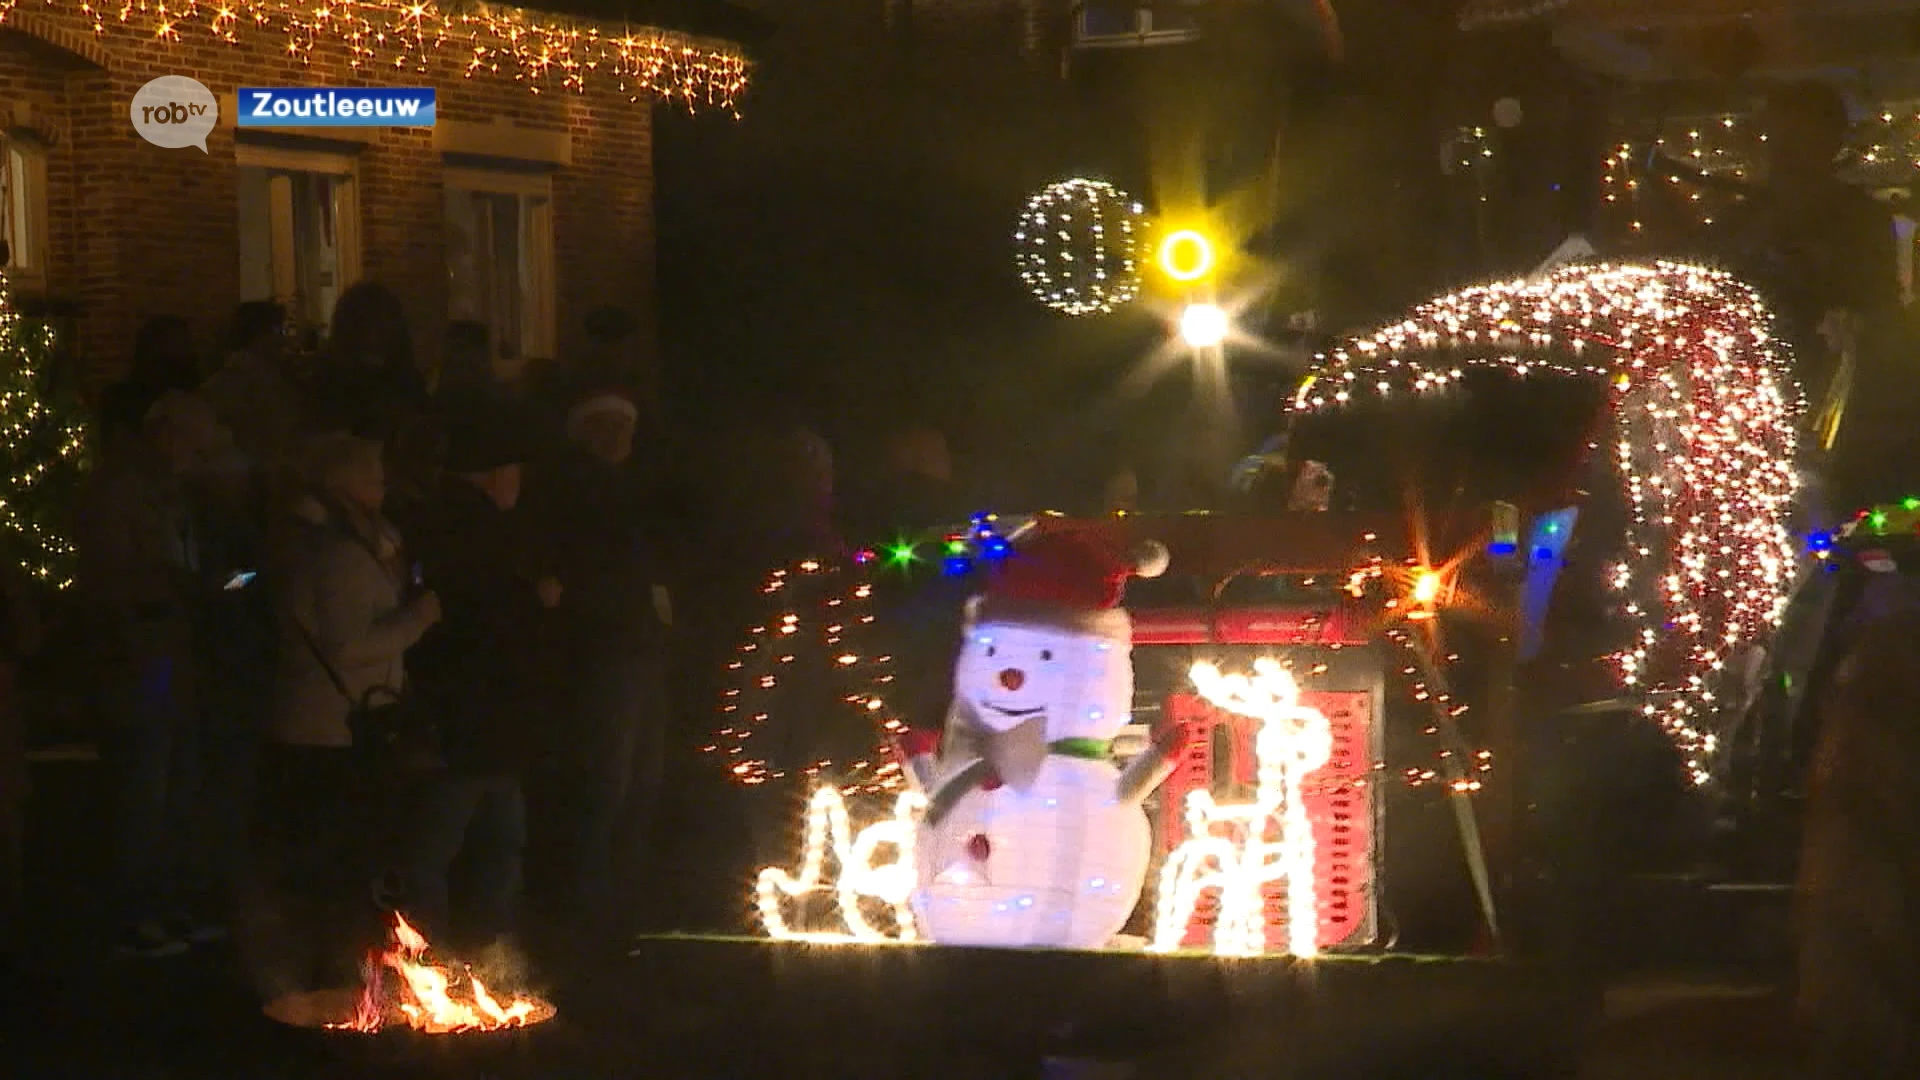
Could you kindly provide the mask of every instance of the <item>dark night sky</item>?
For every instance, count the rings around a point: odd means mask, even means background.
[[[1214,195],[1259,181],[1277,136],[1281,145],[1274,219],[1258,254],[1275,269],[1281,308],[1317,307],[1340,328],[1388,315],[1462,273],[1434,258],[1452,224],[1437,189],[1436,133],[1450,105],[1444,87],[1448,50],[1456,46],[1443,5],[1341,4],[1349,51],[1344,64],[1329,63],[1312,28],[1273,15],[1217,29],[1202,46],[1075,55],[1072,78],[1062,80],[1058,54],[1020,57],[1010,28],[993,44],[968,48],[926,36],[912,49],[844,16],[852,5],[762,0],[779,29],[755,47],[756,83],[739,120],[656,112],[663,354],[679,401],[710,414],[752,415],[768,408],[811,415],[847,454],[877,429],[876,416],[915,416],[943,424],[986,470],[1052,480],[1040,490],[1080,489],[1117,461],[1169,440],[1184,390],[1177,379],[1107,412],[1090,409],[1168,330],[1141,304],[1108,318],[1064,320],[1027,298],[1011,264],[1010,228],[1026,196],[1048,182],[1077,174],[1107,177],[1154,204],[1181,175],[1203,174]],[[1263,8],[1224,6],[1236,21]]]

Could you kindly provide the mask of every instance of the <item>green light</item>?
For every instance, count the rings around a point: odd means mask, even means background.
[[[1870,526],[1876,530],[1882,530],[1886,527],[1888,519],[1887,514],[1883,511],[1875,511],[1870,514],[1869,519]]]
[[[889,561],[898,566],[903,566],[913,563],[917,558],[915,545],[909,542],[898,542],[888,548]]]
[[[1903,500],[1902,505],[1903,509],[1910,512],[1915,511],[1920,511],[1920,497],[1910,497]]]
[[[967,549],[967,545],[965,541],[959,540],[949,540],[946,546],[947,554],[955,556],[966,554]]]

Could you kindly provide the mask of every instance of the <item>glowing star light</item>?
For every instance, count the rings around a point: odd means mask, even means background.
[[[1256,795],[1253,802],[1221,805],[1204,788],[1188,794],[1186,838],[1167,858],[1160,885],[1152,950],[1166,953],[1178,947],[1205,890],[1218,889],[1220,908],[1212,936],[1216,955],[1253,956],[1266,952],[1265,885],[1280,879],[1286,883],[1289,954],[1306,958],[1318,954],[1318,912],[1314,838],[1303,795],[1305,777],[1331,760],[1333,746],[1330,723],[1319,711],[1299,705],[1299,689],[1292,675],[1272,658],[1255,660],[1253,675],[1223,674],[1211,664],[1195,663],[1189,676],[1202,696],[1217,707],[1258,721]]]
[[[918,813],[924,808],[925,798],[917,792],[905,792],[896,799],[892,817],[867,826],[855,835],[842,794],[830,785],[817,788],[809,804],[802,865],[797,876],[775,866],[760,870],[756,884],[756,902],[764,927],[771,938],[820,944],[911,942],[918,938],[908,902],[915,883],[914,838]],[[813,931],[796,928],[787,921],[784,902],[830,891],[847,931]],[[864,899],[875,899],[891,908],[897,931],[891,935],[867,919],[860,907]],[[835,880],[826,880],[826,864],[830,854],[837,867]],[[891,862],[879,862],[882,849],[891,847],[895,856]]]

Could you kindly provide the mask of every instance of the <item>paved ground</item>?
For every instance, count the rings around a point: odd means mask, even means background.
[[[978,1054],[948,1048],[941,1071],[888,1063],[783,1065],[783,1048],[749,1036],[751,1001],[685,1000],[655,972],[609,948],[583,956],[541,948],[545,979],[563,1014],[551,1027],[498,1053],[413,1058],[383,1046],[349,1054],[331,1040],[289,1033],[261,1019],[257,996],[231,949],[207,949],[168,961],[128,961],[112,956],[99,940],[100,829],[85,797],[88,763],[44,761],[33,867],[37,885],[34,966],[42,981],[34,993],[4,1013],[4,1075],[30,1080],[196,1080],[202,1078],[330,1080],[390,1075],[586,1080],[598,1077],[907,1077],[947,1075],[1005,1079],[1034,1074],[980,1040]],[[1789,1016],[1781,998],[1747,975],[1658,972],[1616,980],[1584,1046],[1578,1080],[1769,1080],[1793,1076]],[[734,1007],[743,1011],[739,1040],[677,1040],[681,1016]],[[1391,1075],[1428,1080],[1488,1075],[1438,1049],[1424,1068],[1339,1073],[1339,1080]]]

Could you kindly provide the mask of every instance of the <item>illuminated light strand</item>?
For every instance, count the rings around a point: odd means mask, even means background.
[[[1205,788],[1189,793],[1186,806],[1187,836],[1167,857],[1159,886],[1152,951],[1171,952],[1182,943],[1203,893],[1211,888],[1219,892],[1219,911],[1213,927],[1212,947],[1216,955],[1255,956],[1267,951],[1264,886],[1276,880],[1285,881],[1289,954],[1301,957],[1317,956],[1319,931],[1314,837],[1304,798],[1304,779],[1331,759],[1333,744],[1330,724],[1324,715],[1299,703],[1299,687],[1291,674],[1276,659],[1256,659],[1252,676],[1222,673],[1210,663],[1193,664],[1189,675],[1200,694],[1216,707],[1258,721],[1256,795],[1250,803],[1218,804]]]
[[[1660,134],[1650,140],[1621,142],[1604,158],[1603,202],[1630,211],[1629,229],[1638,233],[1646,227],[1641,196],[1653,192],[1679,199],[1698,225],[1713,226],[1727,208],[1744,200],[1743,194],[1700,182],[1684,170],[1641,168],[1656,150],[1669,160],[1710,177],[1750,184],[1762,172],[1768,138],[1752,118],[1729,113],[1715,116],[1679,117],[1668,120]],[[1920,168],[1920,104],[1906,100],[1883,107],[1872,120],[1857,125],[1842,155],[1842,175],[1850,181],[1871,188],[1909,185]]]
[[[727,669],[738,681],[724,692],[720,710],[723,725],[703,751],[721,757],[730,779],[748,787],[786,778],[790,773],[751,751],[751,739],[769,723],[796,723],[796,718],[779,713],[775,699],[785,681],[782,669],[798,661],[802,649],[817,649],[830,659],[830,669],[819,676],[839,681],[838,703],[860,723],[872,725],[875,741],[866,756],[852,761],[812,760],[798,770],[815,781],[830,776],[837,787],[856,795],[896,793],[907,787],[906,775],[889,741],[906,728],[904,722],[890,710],[886,696],[893,682],[891,656],[869,647],[865,640],[875,620],[871,612],[872,586],[854,566],[833,566],[809,559],[770,574],[761,591],[765,597],[786,598],[803,589],[825,588],[818,610],[806,622],[796,607],[753,629]]]
[[[317,47],[330,40],[346,50],[349,67],[370,72],[428,72],[437,56],[462,67],[466,77],[503,74],[537,94],[550,87],[585,94],[591,80],[610,83],[634,102],[650,96],[692,108],[700,104],[732,112],[748,85],[749,62],[731,43],[651,28],[627,27],[615,32],[591,24],[519,8],[479,3],[454,7],[410,0],[184,0],[123,0],[118,5],[89,0],[48,1],[30,8],[67,6],[90,23],[96,36],[133,31],[162,42],[179,42],[191,28],[228,44],[239,45],[246,31],[281,32],[284,54],[309,64]],[[0,0],[0,23],[18,7],[18,0]]]
[[[850,795],[894,794],[909,783],[891,741],[908,726],[888,706],[892,659],[865,640],[875,631],[863,569],[887,562],[900,569],[927,558],[918,552],[930,545],[904,546],[850,566],[807,560],[768,575],[762,595],[781,598],[809,588],[822,588],[826,598],[817,615],[803,615],[800,604],[752,629],[726,668],[735,685],[723,691],[720,709],[722,725],[702,751],[719,759],[731,782],[751,787],[790,777],[790,772],[753,753],[753,739],[770,724],[793,722],[783,711],[779,697],[788,681],[782,670],[799,661],[798,649],[818,620],[833,670],[827,677],[846,679],[838,703],[875,726],[875,743],[863,757],[850,761],[816,758],[794,771],[815,781],[831,777]],[[1412,789],[1442,780],[1458,790],[1478,791],[1482,782],[1473,776],[1491,771],[1491,754],[1445,746],[1435,754],[1444,768],[1449,758],[1473,761],[1461,777],[1446,769],[1405,767],[1397,777]],[[1403,670],[1410,700],[1459,718],[1469,706],[1453,701],[1444,690],[1433,692],[1415,666]],[[1344,592],[1362,600],[1391,570],[1377,554],[1345,576]],[[1315,786],[1316,792],[1358,787],[1377,780],[1339,779]],[[1386,636],[1411,650],[1411,640],[1389,628]],[[844,574],[853,584],[829,587],[828,580]],[[1379,537],[1365,533],[1363,545],[1375,544]],[[1388,764],[1375,761],[1373,772],[1384,773]],[[1440,729],[1429,725],[1425,733],[1435,735]]]
[[[10,303],[10,289],[0,274],[0,355],[9,358],[7,381],[13,384],[0,392],[0,460],[4,461],[7,479],[4,494],[0,494],[0,530],[21,571],[33,579],[62,590],[71,586],[76,550],[71,540],[48,520],[71,493],[57,490],[62,484],[77,485],[87,465],[85,427],[79,419],[63,419],[41,399],[44,370],[57,343],[53,329],[43,324],[29,327]]]
[[[1410,663],[1398,672],[1407,681],[1410,699],[1428,709],[1432,721],[1421,729],[1424,736],[1441,740],[1442,747],[1437,754],[1441,769],[1408,767],[1401,776],[1409,787],[1419,787],[1442,781],[1451,794],[1473,795],[1485,787],[1481,776],[1493,770],[1493,753],[1487,749],[1470,749],[1459,729],[1458,722],[1471,708],[1453,697],[1445,681],[1446,665],[1458,660],[1457,654],[1434,656],[1414,634],[1400,628],[1387,628],[1382,635],[1407,653]]]
[[[1138,233],[1145,207],[1124,192],[1104,181],[1076,178],[1048,185],[1027,201],[1013,236],[1017,266],[1023,283],[1037,300],[1055,310],[1071,316],[1108,313],[1132,300],[1139,292]]]
[[[822,786],[814,792],[809,803],[801,865],[796,875],[776,866],[761,869],[756,880],[756,904],[766,933],[774,939],[822,944],[910,942],[918,939],[909,901],[915,884],[914,839],[918,816],[925,806],[925,797],[911,790],[896,797],[892,816],[854,832],[842,792],[831,786]],[[833,894],[844,931],[796,929],[786,917],[785,903],[827,891]],[[868,919],[860,906],[863,899],[876,899],[890,907],[896,928],[891,935]],[[890,847],[897,853],[893,862],[878,862],[880,851]],[[832,881],[827,880],[826,862],[830,854],[837,868]]]
[[[1325,355],[1293,403],[1302,412],[1337,408],[1357,395],[1440,392],[1459,381],[1465,367],[1482,366],[1522,375],[1537,371],[1608,379],[1615,456],[1631,512],[1624,561],[1609,574],[1627,615],[1639,625],[1636,642],[1613,658],[1622,684],[1642,699],[1642,713],[1664,727],[1679,748],[1695,783],[1705,783],[1718,740],[1708,728],[1736,659],[1779,625],[1797,566],[1787,523],[1798,487],[1796,421],[1804,409],[1771,334],[1772,318],[1752,289],[1722,271],[1661,261],[1651,265],[1576,265],[1547,277],[1472,288],[1428,302],[1407,318]],[[1570,364],[1539,355],[1557,346],[1582,359]],[[1457,355],[1425,363],[1406,354],[1445,350]]]

